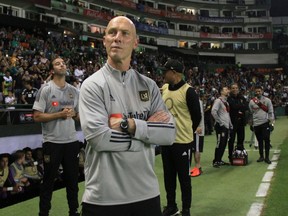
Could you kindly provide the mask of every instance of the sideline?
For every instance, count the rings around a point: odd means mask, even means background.
[[[262,198],[261,202],[253,202],[247,214],[247,216],[260,216],[262,212],[264,205],[264,198],[266,197],[271,184],[270,183],[274,174],[274,170],[276,169],[280,155],[281,150],[274,150],[272,158],[272,162],[267,168],[268,171],[265,173],[260,184],[257,192],[256,193],[256,197],[258,198]]]

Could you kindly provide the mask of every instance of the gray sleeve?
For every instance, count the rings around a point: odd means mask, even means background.
[[[131,137],[125,133],[119,132],[115,130],[110,129],[108,124],[109,120],[109,114],[106,109],[105,104],[103,89],[97,84],[87,80],[89,82],[84,82],[81,87],[80,91],[79,102],[79,110],[81,126],[86,140],[88,144],[96,151],[127,151],[131,144]]]
[[[218,115],[218,111],[220,108],[221,103],[220,99],[216,99],[213,104],[211,112],[211,114],[215,120],[216,122],[220,123],[220,119]]]
[[[33,109],[41,112],[44,113],[46,109],[47,97],[48,97],[47,90],[47,86],[42,87],[39,91],[38,91],[34,102]]]
[[[168,123],[152,122],[148,122],[140,120],[135,119],[136,126],[136,130],[134,138],[140,140],[145,143],[147,144],[168,145],[172,145],[175,140],[176,134],[175,124],[174,119],[170,112],[168,110],[161,96],[160,90],[157,86],[155,82],[153,82],[152,92],[151,95],[152,99],[151,104],[151,109],[148,118],[158,111],[164,110],[168,112],[170,116],[170,120]]]
[[[268,117],[269,121],[272,121],[270,122],[274,121],[274,110],[273,105],[271,100],[269,98],[268,102],[267,106],[268,104]]]
[[[153,84],[151,96],[152,97],[150,115],[148,118],[158,111],[163,110],[164,110],[169,113],[170,117],[170,121],[168,123],[152,122],[148,122],[135,119],[136,127],[135,138],[138,139],[147,144],[168,145],[172,145],[175,140],[176,135],[176,131],[174,119],[170,112],[168,110],[161,96],[160,90],[154,81]]]
[[[75,96],[76,94],[75,103],[75,108],[74,108],[76,113],[79,113],[79,92],[80,94],[79,90],[76,89],[76,93]]]
[[[200,105],[201,116],[201,120],[198,127],[199,127],[203,129],[205,128],[204,119],[204,114],[203,103],[200,99],[199,101]]]

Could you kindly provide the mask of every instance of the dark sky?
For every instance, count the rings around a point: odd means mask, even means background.
[[[278,16],[288,16],[288,0],[271,0],[271,14],[269,14],[273,17]]]

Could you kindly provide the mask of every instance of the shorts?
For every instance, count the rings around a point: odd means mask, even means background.
[[[199,136],[198,134],[194,134],[194,141],[192,143],[192,152],[203,152],[204,142],[204,136]]]

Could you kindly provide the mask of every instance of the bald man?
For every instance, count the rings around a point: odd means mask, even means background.
[[[135,27],[131,20],[123,16],[119,16],[112,19],[107,26],[103,42],[107,52],[108,58],[106,64],[83,82],[80,92],[80,103],[79,110],[81,121],[81,126],[87,141],[85,168],[85,189],[82,201],[82,216],[113,216],[117,215],[126,216],[132,215],[143,216],[161,216],[160,195],[158,181],[153,169],[155,153],[154,144],[161,145],[171,145],[175,138],[175,132],[174,119],[167,109],[161,97],[159,89],[154,81],[140,74],[130,67],[131,56],[133,51],[138,45],[138,40]]]

